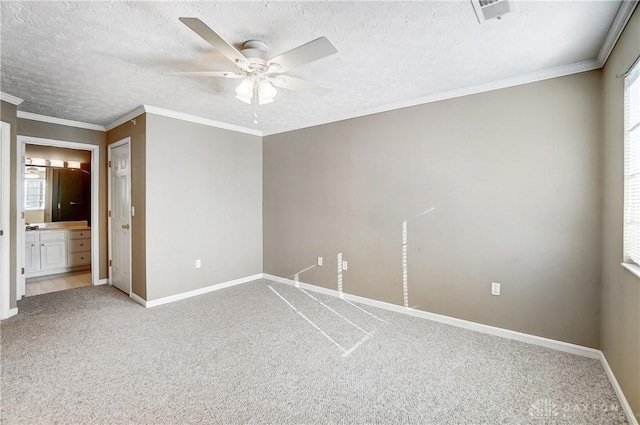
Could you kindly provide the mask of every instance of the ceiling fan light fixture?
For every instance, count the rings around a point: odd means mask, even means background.
[[[251,99],[253,98],[254,84],[252,80],[248,78],[246,78],[237,86],[236,90],[237,98],[242,101],[247,103],[251,103]]]
[[[262,80],[258,85],[258,93],[261,105],[267,103],[271,103],[277,94],[277,90],[270,82],[266,80]]]

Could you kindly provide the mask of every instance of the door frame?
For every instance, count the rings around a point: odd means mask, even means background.
[[[99,278],[100,244],[99,229],[101,224],[99,206],[99,195],[100,165],[99,154],[100,146],[91,144],[18,135],[17,140],[18,145],[16,162],[17,166],[16,199],[16,227],[17,231],[16,240],[16,256],[18,267],[16,267],[16,296],[18,300],[24,295],[25,281],[25,276],[21,271],[24,266],[25,227],[24,222],[24,164],[23,160],[26,144],[38,145],[91,151],[91,250],[91,265],[92,285],[96,286],[102,283]]]
[[[131,192],[131,172],[132,168],[131,163],[131,137],[127,137],[118,141],[108,145],[108,151],[107,184],[108,189],[107,198],[108,220],[108,260],[108,281],[111,286],[112,284],[112,270],[111,261],[113,257],[112,254],[112,219],[110,214],[112,202],[112,192],[111,177],[112,173],[110,163],[112,154],[112,149],[122,146],[126,144],[128,153],[129,163],[129,172],[128,176],[129,180],[129,209],[130,219],[133,215],[131,205],[132,205]],[[129,241],[129,278],[129,297],[131,298],[133,294],[132,287],[132,263],[131,259],[132,255],[132,236],[133,226],[131,218],[129,221],[129,232],[130,236]]]
[[[0,212],[0,221],[2,225],[3,234],[0,238],[1,253],[0,256],[0,319],[5,319],[14,315],[17,313],[17,309],[11,310],[10,282],[11,278],[10,269],[10,242],[11,234],[10,203],[10,192],[11,186],[10,182],[11,174],[10,170],[11,160],[10,146],[11,138],[11,124],[4,121],[0,123],[0,186],[0,203],[3,207]]]

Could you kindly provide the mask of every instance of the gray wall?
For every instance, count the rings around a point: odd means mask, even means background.
[[[99,172],[98,176],[99,180],[99,214],[100,220],[98,224],[98,228],[100,241],[99,266],[99,278],[104,279],[108,278],[107,261],[107,248],[108,244],[107,237],[107,223],[106,219],[107,209],[107,185],[106,178],[107,174],[106,163],[106,137],[105,132],[85,129],[37,121],[19,118],[17,123],[18,127],[18,134],[22,136],[26,136],[96,145],[99,146],[99,156],[100,164],[98,164]],[[37,150],[42,147],[32,147]]]
[[[592,347],[599,345],[600,207],[600,70],[561,78],[344,121],[264,138],[264,273],[287,277],[315,263],[317,255],[325,257],[325,265],[301,274],[301,281],[336,289],[336,254],[341,251],[350,265],[343,278],[345,292],[402,305],[401,222],[409,220],[409,304],[423,310]],[[490,296],[491,281],[502,283],[502,296]],[[434,205],[437,210],[421,217],[419,213]]]
[[[607,359],[636,416],[640,419],[640,279],[621,267],[623,242],[623,180],[624,112],[623,108],[624,96],[624,80],[615,76],[625,72],[640,54],[640,9],[636,9],[634,14],[606,64],[603,75],[603,106],[604,128],[603,165],[604,175],[603,184],[604,202],[603,215],[602,306],[601,348]]]
[[[146,233],[146,114],[142,114],[129,121],[107,132],[107,143],[112,144],[128,137],[130,138],[131,192],[131,205],[135,207],[136,213],[131,219],[131,266],[132,292],[145,300],[148,292],[146,285],[147,280]],[[104,157],[105,164],[107,164],[108,156]]]
[[[15,180],[16,172],[17,172],[15,159],[17,155],[17,106],[0,100],[0,120],[9,123],[11,127],[10,152],[11,163],[10,168],[11,177],[10,178],[10,206],[3,205],[2,208],[10,208],[10,308],[16,308],[17,277],[16,238],[17,230],[16,226],[17,214],[17,196]]]
[[[152,300],[255,274],[262,272],[262,138],[160,116],[147,114],[146,174],[147,300]],[[202,259],[202,269],[195,269],[195,259]]]

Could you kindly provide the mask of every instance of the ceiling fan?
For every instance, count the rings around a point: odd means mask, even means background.
[[[198,76],[219,77],[242,80],[236,88],[236,98],[246,103],[254,105],[254,123],[258,125],[256,107],[272,102],[277,93],[276,87],[290,90],[314,92],[319,93],[329,90],[329,88],[284,74],[291,69],[323,58],[334,54],[338,51],[327,38],[321,37],[297,47],[271,59],[267,59],[267,45],[261,40],[251,40],[244,42],[242,50],[238,50],[198,18],[182,17],[178,19],[215,48],[238,67],[238,72],[212,71],[188,72],[181,72],[173,74]]]

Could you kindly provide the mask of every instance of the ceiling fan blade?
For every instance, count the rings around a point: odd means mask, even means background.
[[[279,65],[279,68],[273,70],[273,72],[285,72],[295,67],[306,64],[337,53],[338,51],[326,37],[321,37],[317,39],[293,49],[269,60],[268,65],[275,64]]]
[[[244,63],[248,63],[248,61],[244,55],[224,39],[198,18],[181,17],[179,20],[197,34],[219,51],[226,57],[235,63],[239,64]]]
[[[320,94],[325,93],[331,90],[329,87],[324,86],[313,83],[308,81],[285,75],[280,75],[273,77],[268,77],[268,81],[270,81],[274,86],[290,90],[297,91],[301,91]]]
[[[206,77],[213,77],[232,78],[230,79],[237,78],[244,78],[244,74],[226,71],[191,71],[189,72],[173,72],[165,73],[165,75],[183,76]]]

